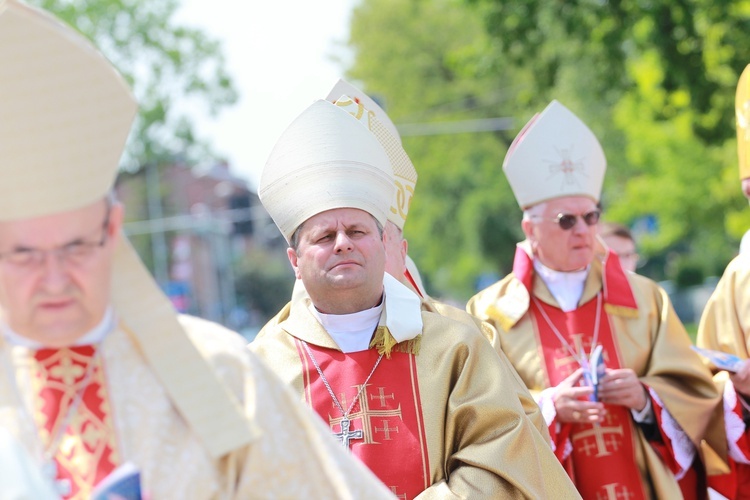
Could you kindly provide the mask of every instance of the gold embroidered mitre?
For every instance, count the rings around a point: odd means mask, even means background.
[[[400,138],[393,124],[382,109],[367,95],[341,79],[336,85],[327,98],[359,120],[373,133],[387,154],[393,170],[395,191],[394,198],[388,213],[388,219],[403,231],[414,192],[418,176],[417,172],[410,159],[401,145]],[[334,98],[330,94],[343,89],[346,92]]]

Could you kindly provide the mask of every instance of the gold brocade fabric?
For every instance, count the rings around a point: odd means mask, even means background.
[[[580,498],[552,452],[548,440],[525,416],[511,375],[504,371],[495,352],[476,327],[461,323],[434,313],[423,302],[422,307],[423,330],[419,352],[416,356],[417,376],[427,446],[430,486],[415,498]],[[338,350],[335,343],[309,310],[309,298],[304,297],[291,303],[288,318],[277,324],[269,324],[263,334],[249,345],[293,390],[303,402],[305,389],[299,352],[295,345],[295,337],[317,346]],[[378,370],[389,369],[389,361],[384,357]],[[404,374],[404,380],[409,380],[409,374]]]
[[[667,409],[698,448],[707,431],[711,415],[719,400],[718,394],[710,379],[710,375],[690,347],[690,340],[675,313],[665,292],[652,281],[634,274],[627,275],[638,306],[638,316],[617,314],[617,309],[606,309],[621,360],[621,366],[633,369],[641,381],[655,391]],[[511,273],[502,280],[474,296],[466,307],[469,312],[486,321],[497,331],[500,346],[533,394],[537,394],[550,386],[539,351],[532,319],[528,313],[529,295],[523,284]],[[681,494],[676,481],[649,444],[638,427],[631,422],[637,440],[636,453],[644,484],[651,484],[654,498],[680,498]],[[596,259],[592,264],[580,303],[591,301],[602,288],[602,264]],[[534,275],[532,292],[541,302],[559,307],[541,279]],[[503,306],[497,307],[499,298],[503,298]]]
[[[70,348],[52,349],[40,349],[29,359],[32,364],[30,372],[34,389],[34,418],[43,443],[52,452],[58,468],[57,479],[65,481],[69,486],[65,498],[80,500],[89,498],[93,487],[115,468],[119,463],[109,401],[102,367],[94,346],[79,346]]]
[[[750,335],[745,334],[750,331],[750,259],[745,255],[739,255],[730,262],[705,307],[700,321],[696,343],[700,347],[729,353],[744,359],[750,358]],[[708,443],[720,458],[727,459],[727,449],[723,411],[716,411],[715,420],[712,430],[716,437]],[[714,377],[719,392],[723,394],[724,384],[728,377],[726,372],[717,370],[705,359],[705,365],[717,372]]]
[[[141,472],[144,492],[154,499],[183,499],[314,498],[371,499],[390,498],[390,494],[370,472],[346,455],[334,439],[329,439],[326,427],[312,415],[246,347],[243,338],[213,323],[185,316],[179,319],[191,339],[223,383],[243,406],[245,414],[260,431],[254,441],[214,460],[206,447],[175,408],[161,384],[127,332],[118,329],[109,334],[102,344],[101,361],[106,380],[120,461],[133,463]],[[18,409],[17,396],[6,377],[0,377],[0,425],[18,439],[33,457],[38,456],[38,437]],[[13,346],[11,354],[20,391],[30,409],[33,395],[29,349]],[[7,356],[9,347],[0,340],[0,355]]]

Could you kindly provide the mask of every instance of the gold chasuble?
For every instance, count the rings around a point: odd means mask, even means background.
[[[432,312],[428,303],[421,302],[422,334],[388,348],[389,339],[394,340],[386,326],[386,306],[369,350],[344,354],[311,312],[311,302],[306,293],[293,299],[287,315],[283,310],[277,323],[266,325],[263,333],[250,344],[250,348],[320,415],[340,441],[371,469],[398,498],[579,498],[578,494],[549,447],[547,432],[542,435],[525,415],[515,388],[516,381],[499,367],[497,355],[475,326],[461,323]]]
[[[750,358],[750,310],[750,257],[745,254],[741,254],[730,262],[705,307],[698,330],[697,343],[699,347],[730,353],[744,360]],[[723,408],[715,414],[715,429],[721,434],[721,443],[714,448],[720,456],[728,456],[731,466],[731,474],[709,476],[709,484],[728,498],[750,498],[750,430],[746,424],[749,411],[748,399],[737,392],[726,371],[719,371],[707,361],[706,363],[715,371],[714,380],[723,396]]]
[[[387,498],[388,492],[375,477],[340,451],[335,440],[327,438],[325,430],[256,357],[247,352],[243,338],[215,324],[183,315],[179,320],[190,339],[245,410],[257,433],[252,442],[215,458],[174,404],[161,381],[142,353],[128,328],[121,323],[96,347],[88,345],[69,348],[33,350],[22,346],[11,346],[0,337],[0,354],[5,369],[0,377],[0,427],[10,432],[41,467],[46,450],[58,445],[54,457],[56,485],[63,498],[88,499],[94,485],[115,468],[129,462],[140,471],[143,496],[154,499],[341,498]]]
[[[468,303],[467,310],[496,329],[498,337],[496,348],[503,350],[539,403],[548,425],[555,452],[584,499],[705,498],[705,486],[699,482],[701,469],[697,452],[718,399],[709,374],[690,347],[690,342],[664,291],[651,281],[638,275],[623,272],[614,253],[601,254],[592,262],[578,307],[565,313],[534,270],[530,246],[525,242],[518,245],[512,274],[476,295]],[[602,345],[606,368],[632,368],[650,395],[655,423],[638,425],[629,409],[618,405],[607,405],[607,419],[601,424],[574,424],[557,422],[551,390],[580,366],[580,352],[588,357],[594,345]]]

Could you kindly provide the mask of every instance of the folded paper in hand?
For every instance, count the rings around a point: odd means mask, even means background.
[[[713,363],[718,369],[734,373],[738,371],[744,363],[744,360],[735,355],[719,351],[706,349],[695,346],[691,346],[694,351],[703,356]]]
[[[599,383],[604,376],[606,371],[606,366],[604,360],[602,344],[597,344],[592,350],[588,358],[581,356],[584,382],[585,385],[594,389],[592,394],[589,396],[589,400],[593,402],[598,401],[598,387]]]

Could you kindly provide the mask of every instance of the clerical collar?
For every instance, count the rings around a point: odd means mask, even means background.
[[[311,303],[310,308],[314,315],[344,353],[356,352],[368,349],[373,334],[378,325],[384,305],[384,299],[376,306],[366,310],[348,314],[327,314],[319,312]]]
[[[115,322],[115,317],[113,308],[109,306],[106,311],[102,321],[96,326],[73,343],[72,346],[76,346],[92,344],[96,344],[100,342],[113,330]],[[3,324],[0,328],[4,337],[9,344],[24,347],[35,350],[46,348],[46,346],[39,342],[35,341],[23,336],[12,330],[7,324]]]
[[[576,309],[583,293],[585,283],[590,267],[589,265],[584,269],[579,271],[563,272],[554,270],[547,267],[535,257],[533,264],[535,271],[545,284],[564,312],[568,312]]]
[[[379,305],[373,308],[355,313],[343,315],[322,314],[310,303],[310,309],[313,314],[336,342],[342,352],[354,352],[368,349],[373,334],[379,323],[384,308],[385,310],[385,325],[392,336],[398,343],[413,339],[422,333],[423,323],[421,313],[421,300],[419,296],[388,273],[384,273],[383,284],[383,299]]]

